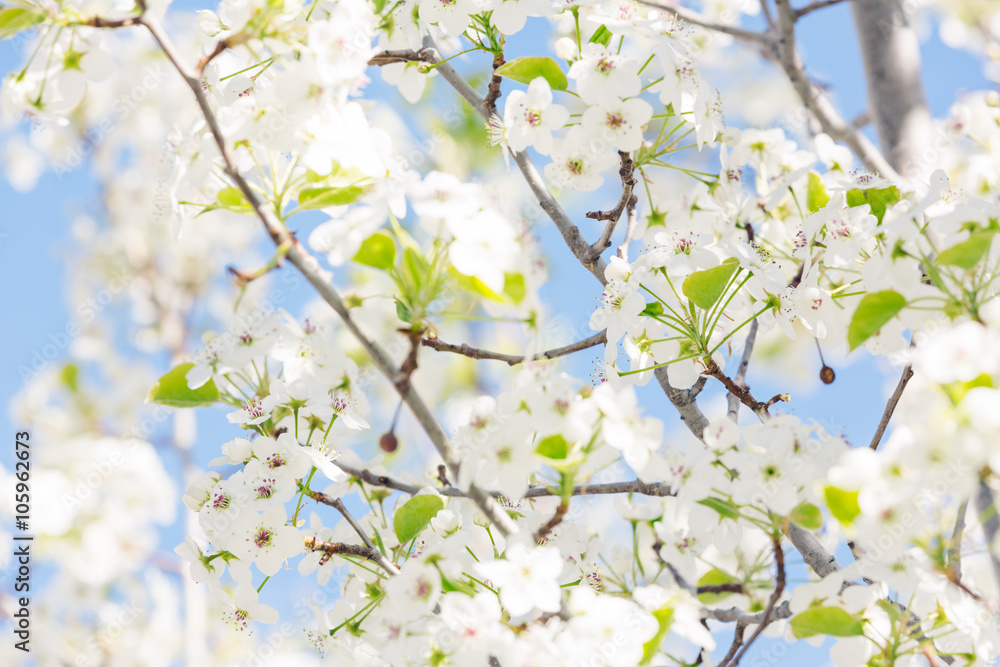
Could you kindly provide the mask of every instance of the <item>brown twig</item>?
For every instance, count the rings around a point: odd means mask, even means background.
[[[619,175],[623,185],[621,197],[614,208],[606,211],[595,211],[587,212],[585,216],[590,219],[608,221],[599,240],[591,246],[591,255],[597,257],[612,244],[610,240],[619,219],[625,209],[633,200],[633,190],[636,183],[634,176],[634,162],[628,152],[619,151],[620,161]]]
[[[895,389],[889,399],[870,445],[870,449],[876,450],[886,429],[896,407],[907,384],[913,375],[912,364],[907,364],[904,369],[899,381]]]
[[[533,355],[511,355],[493,352],[472,347],[466,344],[457,345],[444,342],[436,338],[425,338],[421,340],[421,344],[436,350],[458,354],[477,360],[494,360],[503,361],[512,366],[531,361],[546,359],[553,359],[606,343],[606,329],[601,332],[575,343]]]
[[[404,62],[433,62],[431,52],[427,49],[422,49],[418,50],[389,50],[383,51],[375,55],[368,61],[368,65],[373,66],[381,66]]]
[[[739,583],[727,583],[723,584],[707,585],[698,586],[696,591],[698,595],[705,594],[719,594],[724,593],[745,594],[745,590],[743,584]]]
[[[491,79],[487,94],[484,99],[482,107],[485,114],[491,117],[496,111],[496,103],[502,94],[501,89],[502,77],[494,72],[505,63],[503,50],[499,50],[494,54],[493,65],[492,65],[494,73]]]
[[[534,535],[535,544],[542,543],[551,531],[562,522],[569,508],[569,504],[568,499],[563,498],[560,502],[551,518],[547,522],[540,526]]]
[[[356,545],[341,543],[334,543],[322,541],[315,537],[305,537],[304,540],[305,547],[310,551],[323,551],[326,555],[322,562],[326,562],[330,556],[337,555],[346,555],[364,558],[373,562],[381,566],[381,554],[375,550],[363,545]]]
[[[768,409],[778,402],[791,402],[789,393],[778,394],[765,402],[759,401],[753,397],[749,390],[736,384],[732,379],[727,376],[713,359],[707,357],[702,360],[707,367],[703,374],[713,377],[720,381],[732,395],[739,399],[739,401],[751,409],[761,419],[768,414]]]
[[[120,19],[107,19],[97,16],[86,18],[82,23],[85,25],[98,28],[120,28],[131,27],[141,25],[141,17],[131,17]]]

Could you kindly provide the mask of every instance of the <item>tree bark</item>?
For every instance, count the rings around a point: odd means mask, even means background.
[[[877,130],[882,149],[889,163],[904,177],[915,178],[922,176],[933,160],[931,156],[925,158],[923,154],[930,142],[932,127],[920,75],[920,52],[918,40],[910,24],[911,4],[898,0],[855,0],[851,3],[858,34],[867,80],[869,109]]]

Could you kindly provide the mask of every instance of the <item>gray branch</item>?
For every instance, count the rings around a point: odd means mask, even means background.
[[[893,167],[905,177],[920,176],[923,149],[928,146],[932,133],[931,115],[927,107],[920,75],[920,51],[918,39],[910,24],[909,13],[915,11],[913,3],[896,0],[855,0],[851,5],[859,38],[868,87],[869,106],[885,156]]]

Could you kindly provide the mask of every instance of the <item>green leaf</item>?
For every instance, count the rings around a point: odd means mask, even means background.
[[[397,298],[395,301],[397,315],[400,320],[408,324],[412,324],[412,311],[407,305]]]
[[[826,187],[823,183],[818,173],[810,171],[808,176],[807,191],[807,206],[810,212],[815,213],[824,207],[830,200]]]
[[[859,636],[863,635],[863,626],[861,620],[839,607],[816,607],[806,610],[791,618],[790,625],[795,636],[800,639],[822,634],[841,637]]]
[[[0,39],[11,37],[21,31],[32,27],[44,21],[46,16],[43,13],[31,11],[23,8],[7,8],[0,11]]]
[[[494,74],[502,76],[524,84],[530,84],[535,78],[544,77],[552,90],[566,90],[568,86],[568,80],[557,62],[553,58],[538,56],[517,57],[495,70]]]
[[[307,210],[354,204],[365,192],[367,188],[362,184],[355,183],[350,185],[342,186],[330,186],[314,188],[304,188],[298,194],[299,208]]]
[[[822,525],[822,515],[818,507],[810,503],[804,502],[793,509],[789,517],[791,521],[808,530],[814,530],[819,529]]]
[[[474,276],[468,276],[457,271],[454,267],[449,267],[449,273],[457,285],[466,291],[471,293],[493,301],[501,302],[505,301],[504,297],[498,294],[478,278]]]
[[[381,232],[376,232],[362,243],[361,247],[352,260],[357,263],[383,270],[390,270],[395,264],[395,256],[396,252],[394,240],[386,234]]]
[[[942,251],[937,257],[936,264],[955,266],[968,270],[974,268],[988,251],[995,232],[994,230],[974,232],[968,239]]]
[[[542,439],[538,444],[535,451],[542,456],[552,459],[562,460],[567,457],[569,450],[569,444],[561,434],[555,434]]]
[[[238,213],[248,213],[252,212],[252,208],[241,190],[235,187],[228,187],[219,191],[217,198],[218,206],[208,206],[204,212],[218,208],[223,208]]]
[[[853,521],[861,512],[858,502],[858,491],[846,491],[833,486],[829,486],[824,489],[824,497],[826,504],[830,510],[831,514],[841,522],[845,524],[851,524]]]
[[[605,46],[609,44],[612,37],[612,32],[602,23],[588,41],[591,43],[596,43]]]
[[[708,497],[697,502],[714,510],[723,518],[737,519],[739,516],[739,511],[737,506],[730,502],[725,500],[713,497]]]
[[[63,366],[60,376],[60,379],[65,386],[73,393],[79,392],[79,368],[76,364],[68,363]]]
[[[697,583],[698,587],[734,583],[738,581],[735,577],[717,568],[713,568],[700,578]],[[714,604],[733,594],[725,592],[723,593],[702,593],[698,594],[699,600],[704,604]]]
[[[660,302],[656,301],[657,302],[648,302],[645,307],[640,313],[641,316],[656,317],[662,315],[664,311],[663,306]]]
[[[658,624],[658,628],[656,634],[648,641],[644,644],[641,665],[648,665],[655,656],[658,651],[661,644],[668,634],[672,623],[674,613],[674,609],[670,607],[665,607],[661,609],[651,612]]]
[[[182,408],[212,405],[220,399],[219,391],[211,378],[207,383],[196,389],[189,389],[186,375],[195,364],[186,363],[177,366],[161,377],[150,391],[146,400],[171,407]]]
[[[731,278],[738,268],[738,261],[734,258],[729,258],[718,267],[693,273],[686,278],[682,286],[683,293],[700,308],[707,311],[711,309],[723,294]]]
[[[896,186],[890,186],[885,188],[864,190],[856,189],[849,190],[846,194],[846,201],[849,207],[854,207],[869,204],[871,208],[871,212],[877,219],[880,225],[882,221],[887,207],[897,201],[901,198],[900,192]]]
[[[848,330],[848,342],[851,351],[863,344],[866,340],[876,333],[905,307],[907,301],[900,293],[890,290],[867,294],[861,301],[852,317]]]
[[[518,304],[523,300],[527,293],[525,285],[524,276],[519,273],[505,273],[505,282],[503,292],[513,303]]]
[[[393,526],[397,537],[401,544],[405,544],[414,538],[428,525],[431,520],[444,506],[444,501],[437,495],[418,495],[413,497],[397,510],[393,520]]]

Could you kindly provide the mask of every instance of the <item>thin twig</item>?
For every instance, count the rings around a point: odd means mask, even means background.
[[[815,0],[815,1],[795,11],[796,19],[800,18],[815,11],[850,0]]]
[[[741,360],[737,373],[733,381],[738,386],[748,390],[745,380],[746,375],[755,342],[758,329],[758,320],[755,318],[752,322],[747,336]],[[740,403],[740,399],[731,393],[727,395],[728,407],[728,417],[734,421],[738,421],[738,416]]]
[[[386,558],[367,535],[364,530],[348,510],[340,498],[333,498],[329,504],[339,511],[340,513],[360,537],[367,547],[376,553],[380,558],[378,564],[389,573],[398,574],[399,569]],[[308,490],[305,492],[312,497],[312,492]]]
[[[424,338],[420,344],[436,350],[458,354],[478,360],[494,360],[503,361],[512,366],[531,361],[557,358],[599,345],[607,343],[606,330],[602,330],[601,332],[575,343],[533,355],[512,355],[499,353],[472,347],[467,344],[458,345],[447,343],[436,338]]]
[[[655,497],[664,497],[674,495],[671,489],[666,484],[647,483],[637,480],[575,485],[572,491],[573,496],[590,495],[602,495],[630,493]],[[359,469],[335,460],[333,463],[344,472],[367,484],[396,490],[415,496],[424,487],[405,483],[385,475],[377,475],[366,469]],[[523,498],[545,497],[562,495],[560,491],[538,486],[529,488]],[[436,490],[440,495],[452,497],[467,497],[468,493],[454,486],[447,486]],[[328,504],[329,497],[317,492],[312,492],[310,496],[315,500]],[[488,494],[496,498],[505,497],[500,491],[487,491]]]
[[[756,400],[748,389],[740,386],[727,376],[712,358],[708,357],[702,359],[706,366],[704,374],[715,378],[721,382],[732,395],[749,408],[763,421],[764,417],[768,415],[768,409],[778,402],[790,402],[790,397],[788,393],[777,394],[765,402]]]
[[[637,204],[638,198],[633,194],[628,203],[626,212],[627,216],[627,225],[626,234],[622,244],[618,248],[617,253],[618,257],[628,262],[628,251],[637,227]]]
[[[304,540],[305,547],[310,551],[322,551],[329,556],[336,555],[349,555],[364,558],[373,562],[382,567],[384,558],[381,553],[374,549],[361,545],[356,545],[341,543],[333,543],[320,540],[315,537],[305,537]],[[393,568],[395,571],[387,571],[392,575],[398,574],[398,569]]]
[[[375,55],[368,61],[368,65],[373,66],[381,66],[404,62],[432,62],[430,58],[430,53],[425,49],[419,50],[389,50],[383,51]]]
[[[786,579],[784,555],[780,536],[772,536],[772,545],[777,576],[775,588],[769,599],[762,618],[755,631],[733,660],[732,665],[736,666],[754,642],[760,635],[770,621],[771,615],[784,590]]]
[[[895,389],[889,399],[870,445],[870,449],[877,450],[883,435],[904,390],[907,384],[912,377],[913,373],[911,364],[907,364],[904,369]]]
[[[965,521],[968,505],[968,498],[961,503],[957,512],[955,524],[952,536],[947,553],[947,565],[950,572],[951,579],[957,583],[961,581],[962,577],[961,563],[962,543],[964,537]]]
[[[659,3],[648,0],[637,0],[642,4],[665,11],[691,24],[706,28],[720,33],[727,34],[744,41],[765,45],[769,45],[772,39],[769,34],[752,31],[728,25],[711,20],[694,11],[687,9],[668,0],[663,0]]]
[[[633,190],[636,183],[634,176],[634,163],[629,153],[619,150],[620,164],[619,174],[622,182],[622,193],[618,202],[614,208],[606,211],[593,211],[586,213],[585,218],[608,221],[599,240],[590,247],[592,256],[598,256],[611,245],[610,239],[619,220],[625,209],[633,199]]]
[[[551,518],[547,522],[540,526],[534,535],[534,539],[536,543],[542,543],[553,529],[561,523],[569,509],[569,504],[568,499],[563,498],[560,502]]]
[[[496,111],[496,103],[502,93],[501,91],[502,77],[496,74],[496,70],[501,67],[505,63],[503,50],[499,50],[494,54],[493,65],[493,74],[489,85],[488,92],[483,101],[483,110],[487,115],[492,116]]]

